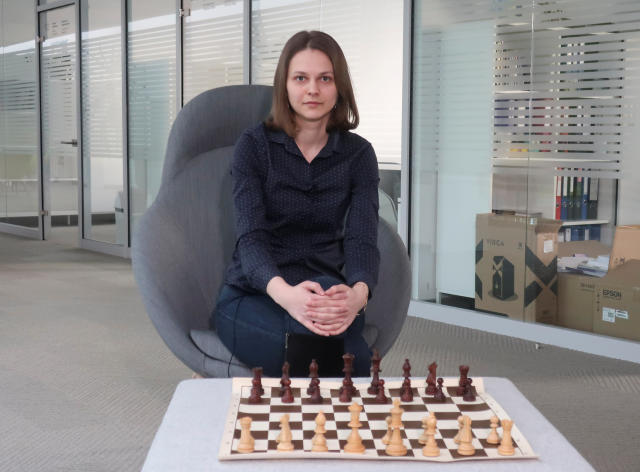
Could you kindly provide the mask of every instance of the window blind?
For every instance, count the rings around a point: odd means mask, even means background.
[[[619,178],[624,169],[624,151],[634,139],[634,128],[638,118],[637,97],[640,85],[640,4],[632,0],[618,0],[608,3],[603,21],[603,4],[597,1],[583,0],[536,1],[531,23],[532,32],[520,31],[511,23],[496,25],[494,168],[528,167],[535,172],[562,175],[579,171],[581,175]]]
[[[189,12],[184,21],[183,30],[183,104],[187,102],[200,93],[209,89],[226,85],[241,84],[243,80],[243,0],[191,0],[182,4],[189,5]]]

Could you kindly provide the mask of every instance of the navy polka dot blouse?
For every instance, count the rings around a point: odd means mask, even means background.
[[[331,132],[326,145],[310,163],[306,161],[294,140],[282,131],[273,131],[261,124],[244,132],[236,144],[232,167],[233,195],[235,208],[237,241],[232,261],[226,272],[225,283],[252,292],[266,292],[267,283],[275,276],[282,276],[291,286],[321,275],[334,276],[352,285],[359,281],[365,282],[372,293],[378,279],[379,255],[377,247],[378,205],[378,170],[376,156],[370,143],[356,134],[349,132]]]

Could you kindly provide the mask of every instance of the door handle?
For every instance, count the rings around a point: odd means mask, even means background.
[[[68,144],[74,146],[72,147],[76,147],[78,146],[78,142],[77,139],[73,139],[69,141],[60,141],[61,144]]]

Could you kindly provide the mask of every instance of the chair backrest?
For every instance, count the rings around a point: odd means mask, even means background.
[[[272,88],[264,86],[232,86],[207,91],[190,101],[178,115],[170,133],[160,190],[155,202],[140,219],[134,232],[132,255],[134,270],[150,318],[169,347],[183,362],[196,371],[203,371],[193,363],[203,362],[194,358],[200,355],[189,338],[191,330],[205,330],[235,246],[235,226],[231,187],[230,168],[234,145],[242,132],[265,118],[270,108]],[[409,300],[410,274],[407,253],[394,228],[381,218],[378,237],[381,251],[380,283],[368,307],[367,322],[377,326],[378,335],[374,345],[383,354],[391,347],[404,321]]]

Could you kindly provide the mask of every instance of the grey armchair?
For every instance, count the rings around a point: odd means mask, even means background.
[[[220,377],[250,375],[249,368],[237,361],[208,327],[208,321],[213,308],[235,245],[234,219],[231,189],[230,167],[234,145],[243,130],[264,119],[270,110],[272,87],[254,85],[225,87],[204,92],[189,102],[177,116],[170,133],[160,189],[157,198],[136,224],[132,246],[133,271],[147,311],[158,332],[172,352],[193,371],[208,377]],[[366,341],[383,355],[390,349],[400,331],[407,313],[410,293],[410,268],[406,249],[393,227],[380,218],[378,243],[381,255],[379,283],[368,305],[365,332]]]

